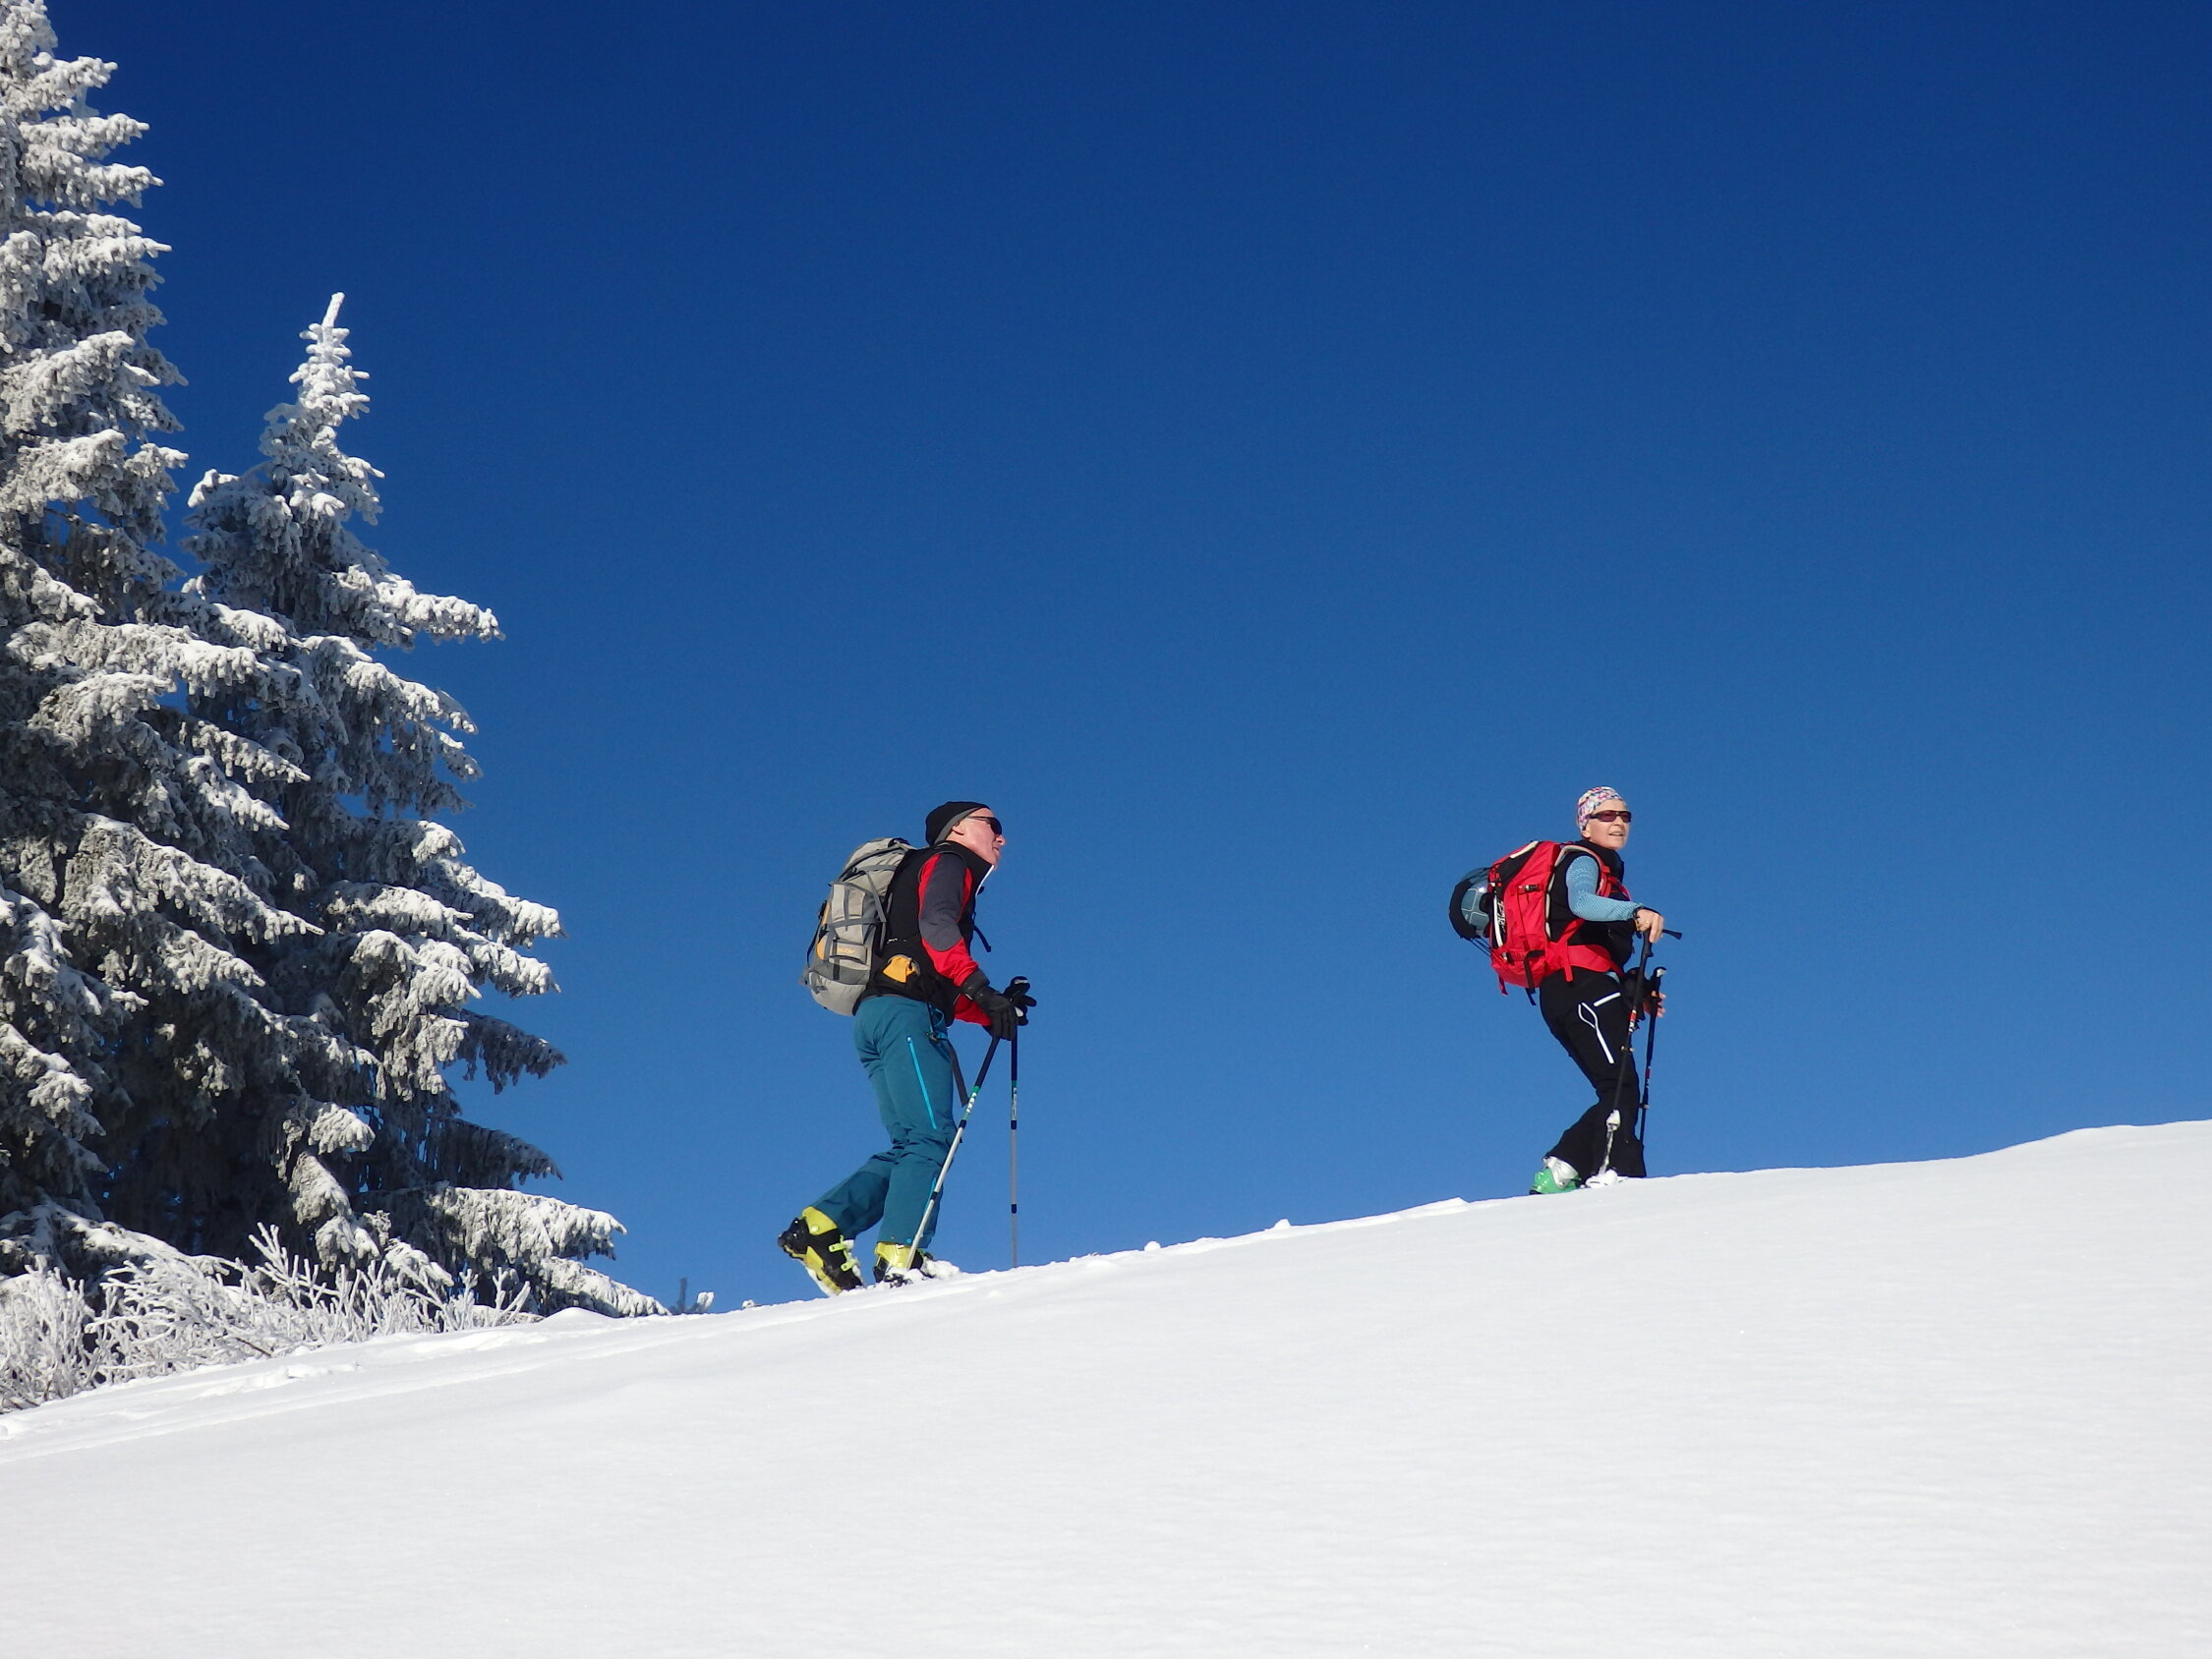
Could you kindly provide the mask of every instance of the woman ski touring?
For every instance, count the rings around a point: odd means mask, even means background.
[[[1662,914],[1631,899],[1621,851],[1630,835],[1632,811],[1616,790],[1601,785],[1586,792],[1575,803],[1579,839],[1568,843],[1537,841],[1463,882],[1455,899],[1455,928],[1489,944],[1501,982],[1529,989],[1551,1032],[1590,1082],[1598,1098],[1561,1135],[1534,1176],[1531,1193],[1551,1194],[1646,1173],[1639,1122],[1642,1098],[1630,1052],[1632,1026],[1643,1012],[1659,1013],[1663,1001],[1628,969],[1639,937],[1656,944],[1665,930]]]

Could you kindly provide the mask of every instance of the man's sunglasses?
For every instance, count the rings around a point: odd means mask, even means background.
[[[1624,809],[1617,810],[1610,809],[1591,812],[1587,821],[1608,823],[1617,822],[1625,824],[1632,823],[1632,813]]]
[[[970,814],[963,822],[987,825],[994,836],[1003,836],[1004,832],[1003,824],[995,817],[988,814]]]

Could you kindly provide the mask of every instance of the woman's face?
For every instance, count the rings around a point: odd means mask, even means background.
[[[1628,804],[1616,798],[1602,803],[1583,824],[1584,837],[1594,844],[1616,851],[1623,847],[1629,836],[1631,827]]]

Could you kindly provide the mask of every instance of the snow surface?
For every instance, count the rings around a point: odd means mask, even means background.
[[[2212,1632],[2212,1122],[2095,1130],[1953,1163],[1676,1177],[1568,1197],[1459,1204],[708,1317],[618,1322],[574,1312],[534,1327],[402,1340],[122,1386],[0,1419],[0,1497],[8,1516],[0,1651],[111,1659],[349,1655],[931,1656],[1669,1655],[2208,1655]]]

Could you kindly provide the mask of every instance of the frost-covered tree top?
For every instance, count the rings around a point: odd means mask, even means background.
[[[144,134],[142,122],[93,111],[87,96],[105,85],[115,66],[93,58],[59,59],[44,7],[38,0],[5,0],[0,5],[0,345],[7,353],[0,374],[0,513],[38,514],[55,505],[88,503],[118,532],[74,574],[149,592],[174,574],[164,561],[132,556],[128,543],[158,539],[162,505],[183,456],[147,438],[177,426],[153,389],[180,377],[145,337],[161,319],[146,296],[155,279],[150,261],[162,249],[126,218],[102,210],[113,202],[135,202],[157,182],[146,168],[107,161],[111,152]]]
[[[476,774],[458,734],[471,729],[462,709],[442,693],[402,677],[372,655],[379,647],[412,648],[419,639],[497,638],[497,620],[487,610],[456,599],[420,594],[360,540],[353,523],[374,524],[379,509],[374,466],[346,454],[336,439],[341,424],[368,409],[337,316],[344,296],[333,296],[323,320],[306,330],[310,354],[292,377],[300,397],[270,410],[262,441],[262,463],[241,477],[209,471],[192,496],[194,534],[186,543],[207,568],[186,591],[275,622],[312,679],[320,708],[288,710],[271,724],[329,763],[317,776],[339,794],[361,796],[373,814],[391,808],[427,816],[465,805],[453,783]],[[302,733],[297,718],[313,714],[317,729]],[[268,650],[278,636],[264,633],[255,643]]]
[[[376,467],[346,454],[336,441],[339,427],[369,407],[338,317],[344,295],[335,295],[322,320],[305,331],[309,355],[291,377],[298,399],[270,410],[261,445],[263,463],[245,479],[210,474],[195,497],[202,519],[251,531],[222,571],[220,585],[230,602],[283,617],[301,634],[344,635],[366,645],[411,648],[419,637],[437,640],[498,637],[497,621],[489,611],[460,600],[420,594],[360,541],[350,521],[374,525],[379,513]]]

